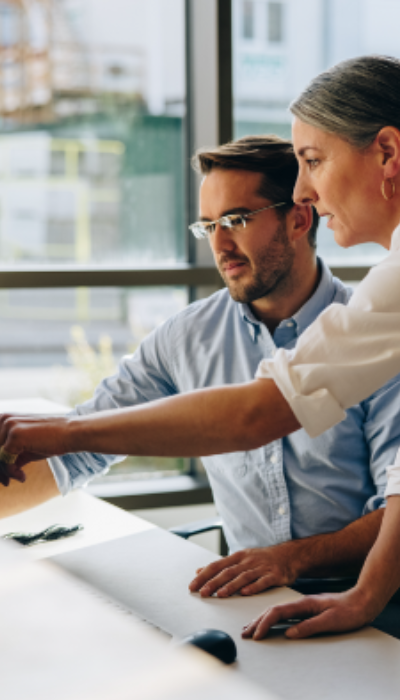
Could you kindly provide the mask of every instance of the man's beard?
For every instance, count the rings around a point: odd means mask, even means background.
[[[294,261],[295,253],[288,240],[285,220],[277,228],[273,238],[265,247],[260,250],[250,263],[249,259],[244,256],[224,255],[218,261],[218,269],[234,301],[245,303],[250,303],[264,297],[284,293],[292,283],[291,274]],[[252,279],[247,283],[233,277],[229,277],[222,271],[223,265],[234,261],[245,262],[252,271]]]

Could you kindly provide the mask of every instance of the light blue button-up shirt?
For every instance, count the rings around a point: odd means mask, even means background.
[[[246,547],[259,547],[341,529],[360,516],[382,506],[386,480],[386,468],[393,460],[400,443],[400,374],[364,402],[348,410],[346,420],[312,440],[302,428],[288,437],[255,450],[205,457],[203,461],[213,490],[216,506],[224,522],[226,537],[231,551]],[[271,336],[266,326],[258,321],[247,305],[234,302],[226,289],[192,305],[167,321],[146,338],[134,355],[122,358],[117,374],[104,380],[97,389],[93,399],[77,407],[75,412],[83,414],[114,408],[131,406],[199,388],[246,382],[253,379],[260,360],[272,356],[278,347],[292,348],[301,334],[331,302],[346,304],[352,293],[321,262],[321,280],[315,293],[293,317],[283,320]],[[61,493],[85,484],[90,478],[103,472],[119,458],[98,454],[80,453],[51,459],[50,464]]]

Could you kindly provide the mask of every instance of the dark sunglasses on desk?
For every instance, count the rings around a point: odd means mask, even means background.
[[[24,546],[30,546],[41,543],[54,541],[73,536],[84,529],[83,525],[79,524],[71,527],[67,527],[59,525],[54,525],[49,527],[44,530],[37,533],[23,533],[19,532],[13,533],[9,533],[3,536],[3,539],[7,539],[12,540]]]

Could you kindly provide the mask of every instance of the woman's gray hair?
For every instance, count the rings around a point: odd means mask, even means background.
[[[302,121],[324,131],[338,135],[358,149],[366,148],[373,142],[378,132],[385,126],[393,126],[400,130],[400,61],[396,58],[384,56],[364,56],[342,62],[317,76],[290,106],[292,113]]]

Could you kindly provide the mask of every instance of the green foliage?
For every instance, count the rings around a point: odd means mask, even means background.
[[[79,387],[73,390],[74,395],[70,397],[70,403],[73,405],[84,402],[92,397],[96,386],[106,377],[116,372],[116,365],[112,350],[112,341],[109,336],[104,335],[99,338],[97,350],[91,347],[86,337],[84,329],[81,326],[75,325],[71,327],[71,334],[73,342],[67,348],[69,360],[71,364],[77,371],[80,380]]]
[[[97,349],[93,348],[87,340],[84,329],[80,326],[76,325],[71,327],[72,342],[67,348],[69,360],[79,379],[79,384],[70,387],[68,401],[72,406],[92,398],[95,389],[102,380],[116,371],[116,365],[112,350],[112,339],[106,335],[100,336]],[[136,457],[130,456],[123,462],[113,466],[106,478],[148,478],[150,474],[154,476],[163,476],[172,475],[184,472],[186,467],[186,460],[181,458],[143,457]],[[132,347],[132,352],[136,349]]]

